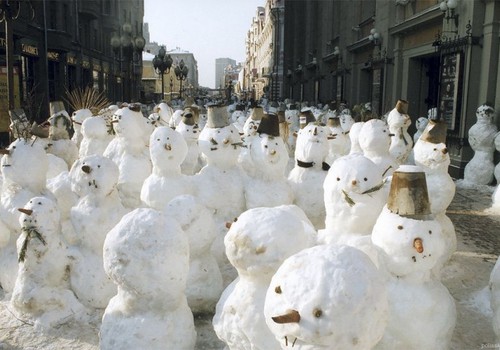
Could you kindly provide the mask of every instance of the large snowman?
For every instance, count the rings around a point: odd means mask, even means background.
[[[387,123],[392,136],[390,149],[390,153],[395,157],[398,164],[406,164],[413,146],[413,138],[408,134],[408,129],[411,124],[411,120],[408,114],[408,102],[404,100],[398,100],[395,107],[388,113],[387,119]]]
[[[264,304],[266,292],[273,275],[284,260],[293,254],[312,245],[315,240],[314,230],[308,222],[303,220],[304,214],[298,215],[301,210],[295,206],[279,206],[271,208],[256,208],[247,210],[238,217],[237,221],[233,223],[225,238],[226,252],[230,262],[238,270],[238,278],[230,285],[226,289],[219,300],[213,321],[214,329],[218,337],[225,342],[230,349],[251,349],[260,350],[275,349],[279,347],[278,342],[268,328],[264,320]]]
[[[188,147],[186,142],[181,134],[172,128],[164,126],[159,126],[151,133],[149,150],[153,167],[151,175],[144,181],[141,192],[141,200],[149,207],[159,210],[163,210],[164,206],[172,199],[178,195],[192,193],[191,186],[188,176],[181,173],[181,165],[186,156],[188,151]]]
[[[212,105],[208,107],[207,122],[199,137],[199,143],[200,149],[206,159],[207,164],[201,169],[199,173],[193,176],[193,182],[195,189],[195,194],[200,200],[213,214],[217,229],[217,236],[213,245],[213,251],[217,260],[220,265],[223,276],[228,272],[230,278],[235,273],[225,257],[223,239],[227,231],[226,223],[231,222],[241,213],[245,210],[244,184],[246,175],[237,162],[240,152],[241,140],[238,132],[234,125],[229,124],[227,108],[222,105]]]
[[[286,204],[292,204],[293,200],[293,193],[289,183],[286,181],[285,172],[289,159],[288,153],[284,141],[280,136],[279,131],[279,123],[277,114],[268,113],[264,115],[259,125],[256,136],[251,139],[251,143],[247,145],[248,149],[248,156],[246,170],[248,177],[244,185],[244,192],[246,201],[245,205],[247,209],[266,206],[271,207]]]
[[[104,269],[117,286],[118,292],[110,301],[105,310],[100,331],[100,350],[128,349],[189,350],[194,348],[196,337],[193,316],[186,301],[185,290],[189,267],[189,247],[188,240],[178,223],[160,212],[149,208],[139,208],[125,215],[119,223],[108,233],[104,245]]]
[[[487,185],[492,182],[494,175],[494,166],[493,158],[495,150],[495,145],[494,141],[498,130],[494,122],[495,111],[491,106],[485,104],[478,107],[476,111],[477,122],[468,130],[468,141],[473,151],[475,152],[473,157],[465,167],[464,172],[464,182],[476,185]]]
[[[189,242],[190,266],[187,280],[186,295],[189,307],[194,314],[207,313],[213,313],[217,302],[223,290],[223,283],[222,276],[217,263],[211,251],[211,246],[216,236],[216,229],[212,214],[207,208],[203,206],[197,198],[191,195],[179,195],[171,200],[164,208],[164,212],[178,222],[188,238]]]
[[[339,245],[322,245],[303,250],[285,260],[273,277],[266,294],[264,310],[265,321],[283,350],[291,348],[312,350],[343,349],[372,349],[383,336],[388,316],[388,304],[383,276],[377,269],[368,256],[356,248]]]
[[[445,252],[445,242],[440,224],[431,213],[424,172],[420,167],[406,165],[401,167],[393,174],[389,198],[373,229],[371,238],[373,243],[380,251],[381,268],[388,272],[389,321],[384,336],[376,349],[449,349],[456,318],[456,312],[454,300],[446,288],[431,272]]]
[[[116,188],[119,174],[117,165],[109,159],[99,155],[90,155],[80,160],[78,169],[73,169],[73,179],[72,188],[80,197],[76,205],[71,208],[71,220],[75,233],[75,241],[71,249],[72,260],[70,278],[72,289],[83,304],[93,308],[105,308],[112,296],[116,295],[116,287],[106,274],[103,268],[103,259],[102,254],[104,241],[108,232],[118,223],[126,211],[121,202]]]
[[[330,243],[343,241],[344,238],[348,239],[353,236],[369,235],[387,199],[387,187],[384,182],[381,168],[362,154],[352,154],[337,159],[329,170],[324,182],[324,199],[326,212],[325,229],[320,231],[319,235],[322,242]]]
[[[131,105],[117,110],[113,116],[112,124],[116,135],[114,139],[108,145],[103,155],[113,160],[119,169],[118,191],[121,199],[124,206],[131,209],[141,206],[140,194],[144,180],[150,175],[152,166],[146,140],[150,138],[147,132],[146,120],[140,111],[140,106],[135,105]]]
[[[310,124],[301,129],[298,133],[295,151],[295,167],[289,172],[288,180],[292,187],[294,195],[294,203],[302,209],[317,229],[324,228],[326,215],[325,204],[323,194],[323,184],[327,175],[330,166],[325,161],[329,153],[328,136],[328,132],[327,128],[314,124]]]
[[[70,288],[67,277],[70,261],[66,246],[61,239],[61,229],[57,205],[51,200],[45,197],[33,197],[24,207],[19,209],[21,213],[19,220],[21,227],[21,233],[17,241],[17,247],[19,266],[18,273],[11,299],[11,305],[20,318],[32,321],[37,328],[45,329],[53,327],[72,320],[85,318],[85,308],[77,299]]]
[[[46,177],[48,165],[47,155],[41,142],[20,138],[11,143],[7,149],[3,151],[3,155],[0,162],[2,177],[1,205],[0,212],[1,217],[0,226],[1,230],[4,234],[4,245],[0,251],[0,262],[2,267],[0,271],[0,283],[4,291],[12,291],[18,270],[16,244],[20,229],[18,208],[22,208],[30,199],[36,196],[42,196],[54,199],[52,194],[46,189]]]

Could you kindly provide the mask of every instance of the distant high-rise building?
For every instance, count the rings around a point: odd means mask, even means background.
[[[236,62],[234,59],[226,58],[217,58],[215,61],[216,65],[215,76],[215,88],[223,88],[225,85],[225,68],[230,65],[234,67],[235,65],[236,67]]]

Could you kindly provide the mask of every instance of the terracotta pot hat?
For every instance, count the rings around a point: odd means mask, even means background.
[[[185,108],[182,114],[182,122],[186,125],[192,126],[196,124],[195,118],[195,114],[192,108],[188,107],[186,108]]]
[[[264,114],[258,127],[257,132],[260,134],[266,134],[272,136],[278,137],[280,136],[279,131],[279,119],[277,115],[275,114]]]
[[[261,121],[263,117],[264,113],[263,109],[261,106],[257,106],[253,108],[251,113],[250,118],[255,121]]]
[[[394,214],[419,220],[429,220],[431,213],[425,174],[422,168],[416,166],[406,165],[402,165],[393,173],[392,178],[390,191],[387,204],[387,208]]]
[[[226,106],[222,105],[209,105],[207,109],[207,119],[206,126],[210,128],[221,128],[229,125],[229,121],[228,114]]]
[[[397,111],[401,114],[408,114],[408,102],[405,100],[399,99],[397,102],[395,107]]]
[[[340,127],[341,125],[340,118],[332,113],[330,117],[328,118],[327,122],[327,126],[332,127]]]
[[[302,109],[301,110],[299,117],[300,128],[302,129],[307,125],[312,122],[315,122],[316,120],[313,113],[309,107],[306,107]]]
[[[446,143],[447,130],[448,126],[445,120],[438,120],[430,119],[427,125],[420,138],[425,141],[436,144],[442,143]]]

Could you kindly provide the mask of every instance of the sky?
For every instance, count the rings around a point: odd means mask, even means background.
[[[215,88],[215,58],[233,58],[237,63],[245,61],[245,39],[252,22],[252,18],[257,15],[257,7],[265,5],[265,0],[183,0],[179,1],[167,0],[145,0],[145,9],[144,22],[149,24],[150,40],[161,45],[166,45],[167,51],[177,48],[193,53],[198,63],[199,85],[211,88]]]

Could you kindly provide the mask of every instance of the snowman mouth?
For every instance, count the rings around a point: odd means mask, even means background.
[[[289,343],[291,343],[291,347],[294,347],[297,340],[297,337],[295,337],[293,341],[290,342],[287,335],[286,337],[285,335],[284,339],[285,343],[285,347],[288,347]]]

